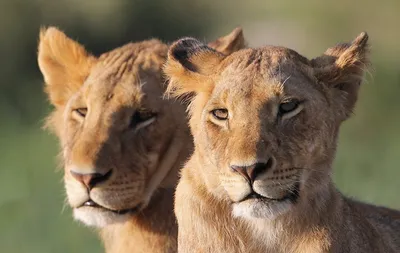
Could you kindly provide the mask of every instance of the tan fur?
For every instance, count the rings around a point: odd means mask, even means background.
[[[176,192],[175,212],[178,220],[178,253],[208,252],[296,253],[347,252],[355,253],[376,252],[400,252],[400,212],[357,202],[341,195],[334,186],[330,174],[335,153],[339,127],[351,114],[357,98],[357,94],[369,57],[366,33],[362,33],[351,43],[343,44],[330,48],[322,56],[309,60],[290,49],[272,46],[256,49],[244,49],[227,56],[221,55],[192,38],[182,39],[171,46],[165,70],[170,79],[168,91],[171,96],[183,96],[188,93],[194,94],[190,107],[190,126],[194,139],[195,151],[184,167]],[[242,174],[232,166],[249,166],[258,162],[257,174]],[[285,112],[281,108],[282,104],[295,100],[299,101],[298,106]],[[217,109],[227,109],[227,119],[216,118],[212,112]]]
[[[155,39],[136,43],[131,43],[96,57],[91,55],[80,45],[55,28],[41,29],[38,56],[38,62],[46,83],[46,91],[55,109],[49,117],[47,125],[55,132],[61,143],[65,185],[69,204],[73,209],[75,218],[88,225],[101,227],[101,234],[107,252],[176,252],[177,225],[173,212],[173,193],[178,177],[178,170],[192,150],[192,140],[186,121],[185,107],[176,101],[162,98],[166,86],[161,70],[167,56],[168,46]],[[241,29],[235,29],[232,33],[219,39],[215,49],[229,53],[244,46],[244,40]],[[75,172],[81,174],[99,173],[109,175],[107,179],[89,188],[71,174]],[[101,207],[95,207],[84,205],[90,199]],[[127,210],[125,215],[117,213]],[[139,111],[141,117],[135,117]]]

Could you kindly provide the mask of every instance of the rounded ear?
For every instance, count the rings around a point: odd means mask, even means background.
[[[333,90],[334,98],[338,105],[343,121],[350,116],[355,106],[357,100],[359,87],[369,66],[369,52],[368,37],[367,33],[363,32],[356,37],[351,43],[343,43],[328,49],[326,51],[323,55],[312,60],[311,62],[316,78]]]
[[[212,42],[208,43],[208,46],[223,54],[228,55],[232,53],[241,49],[245,48],[246,46],[245,37],[244,39],[243,31],[241,27],[237,27],[229,34],[225,36],[221,37],[216,40]]]
[[[169,82],[166,94],[168,94],[176,97],[190,93],[209,92],[213,89],[214,85],[212,78],[212,76],[215,72],[219,63],[227,56],[213,49],[193,38],[183,38],[172,44],[168,53],[168,58],[164,68],[164,71],[168,78]]]
[[[44,77],[46,86],[45,89],[52,104],[56,106],[64,106],[68,100],[82,85],[84,81],[89,74],[95,58],[88,53],[86,51],[83,46],[67,37],[64,33],[54,27],[46,28],[42,28],[40,32],[38,51],[38,65]]]

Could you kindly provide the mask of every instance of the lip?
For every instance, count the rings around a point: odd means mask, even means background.
[[[282,198],[277,199],[273,198],[269,198],[261,195],[255,192],[254,191],[247,196],[242,200],[239,202],[241,202],[254,199],[257,200],[269,202],[280,202],[288,200],[292,202],[292,203],[296,203],[299,197],[300,187],[299,183],[295,183],[294,187],[287,195]]]
[[[133,214],[140,210],[140,204],[133,208],[124,209],[120,210],[113,210],[100,205],[92,200],[90,199],[89,199],[80,206],[77,208],[81,208],[85,207],[101,209],[107,211],[120,215],[129,214],[127,213]]]

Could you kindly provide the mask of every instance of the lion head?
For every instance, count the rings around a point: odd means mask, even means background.
[[[331,165],[335,152],[339,126],[351,113],[355,105],[358,91],[368,59],[367,34],[362,33],[353,42],[339,45],[328,49],[322,56],[309,60],[293,50],[282,47],[270,46],[257,49],[244,49],[227,56],[222,54],[191,38],[179,40],[170,49],[165,71],[170,79],[168,93],[174,96],[193,94],[190,106],[190,125],[194,140],[195,150],[188,166],[194,166],[191,175],[212,194],[213,199],[218,199],[230,205],[235,216],[250,219],[258,218],[273,219],[290,211],[305,205],[309,206],[312,199],[316,207],[323,204],[323,199],[317,198],[328,189]]]
[[[192,143],[186,120],[184,106],[172,100],[162,99],[165,87],[161,69],[167,56],[168,45],[154,39],[138,43],[131,43],[96,57],[87,52],[84,47],[71,39],[55,28],[41,30],[38,57],[38,62],[46,84],[45,88],[51,103],[56,107],[48,120],[48,124],[57,135],[61,143],[65,186],[69,205],[73,208],[75,218],[88,225],[101,226],[123,220],[146,207],[156,189],[175,186],[177,178],[177,170],[191,150]],[[232,33],[215,41],[212,45],[218,50],[228,53],[243,47],[244,39],[241,29],[235,29]]]

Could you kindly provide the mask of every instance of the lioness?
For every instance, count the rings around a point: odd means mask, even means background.
[[[283,47],[269,46],[258,49],[244,49],[226,56],[191,38],[181,39],[170,47],[165,71],[170,78],[168,93],[177,96],[194,94],[190,107],[190,125],[194,140],[194,152],[182,171],[182,176],[177,187],[175,210],[178,222],[178,253],[207,252],[269,252],[273,253],[368,252],[400,252],[400,212],[357,202],[343,196],[335,187],[331,178],[331,170],[336,148],[339,127],[351,114],[356,102],[358,91],[369,57],[366,33],[362,33],[353,42],[329,48],[322,56],[309,60],[292,50]]]
[[[48,124],[59,138],[61,144],[65,185],[69,204],[73,209],[74,217],[87,225],[101,227],[101,234],[107,252],[176,252],[177,225],[173,211],[173,194],[177,179],[178,170],[192,151],[192,139],[188,128],[184,106],[173,100],[161,99],[165,90],[162,68],[167,56],[168,46],[157,40],[152,40],[128,44],[97,57],[90,54],[80,45],[55,28],[41,30],[38,57],[39,67],[44,77],[46,91],[55,109],[48,119]],[[211,43],[214,48],[227,54],[245,46],[242,30],[238,27],[230,34]]]

